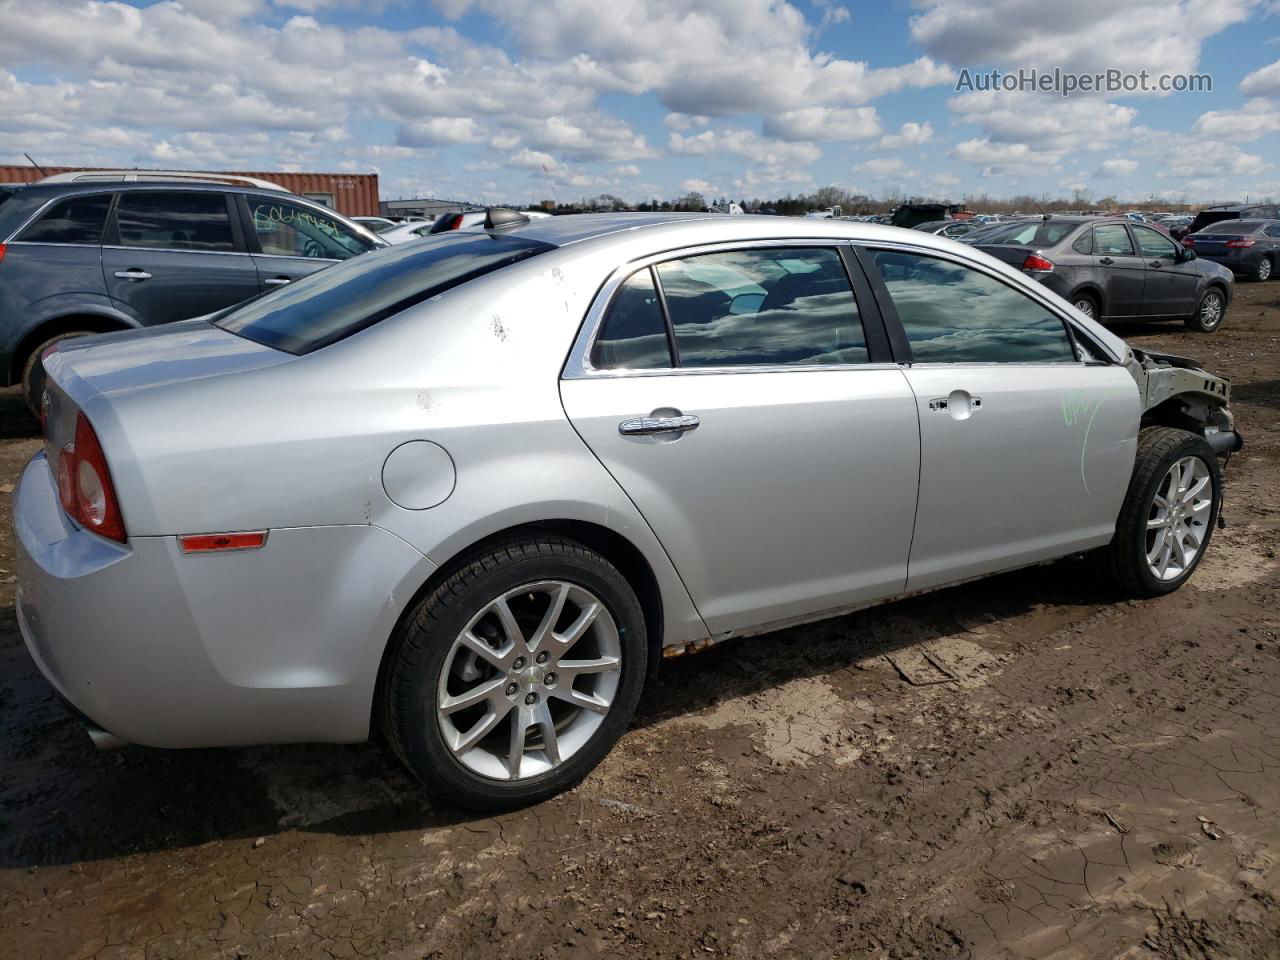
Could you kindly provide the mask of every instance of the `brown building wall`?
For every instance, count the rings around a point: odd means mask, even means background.
[[[348,216],[375,216],[379,214],[378,174],[317,173],[222,171],[203,171],[208,172],[226,173],[257,178],[277,183],[296,194],[309,195],[318,200],[324,195],[331,197],[328,205]],[[39,180],[44,176],[97,168],[73,167],[44,167],[44,174],[30,165],[0,166],[0,183],[29,183]]]

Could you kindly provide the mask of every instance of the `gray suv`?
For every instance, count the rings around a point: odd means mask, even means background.
[[[33,184],[0,200],[0,373],[6,386],[21,382],[29,406],[36,410],[43,372],[38,359],[49,345],[68,337],[155,325],[212,313],[385,243],[373,233],[327,208],[285,192],[216,183],[81,183]]]

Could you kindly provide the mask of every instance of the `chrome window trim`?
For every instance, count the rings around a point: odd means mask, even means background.
[[[101,249],[101,244],[69,243],[60,243],[45,241],[34,241],[15,240],[4,243],[6,247],[21,246],[49,246],[63,248],[72,248]]]
[[[185,248],[169,248],[145,246],[132,246],[121,244],[104,244],[101,249],[108,250],[118,250],[154,253],[208,254],[226,256],[253,256],[247,252],[231,250],[205,250]]]
[[[1013,285],[1008,277],[987,265],[951,251],[925,247],[893,240],[851,241],[851,245],[856,245],[871,253],[878,249],[891,249],[950,261],[981,273],[1038,303],[1067,326],[1071,333],[1087,337],[1091,343],[1095,340],[1087,331],[1082,331],[1073,320],[1065,314],[1043,294],[1044,290],[1038,283],[1025,290]],[[990,366],[1021,366],[1072,365],[1084,362],[1078,360],[1069,362],[1050,361],[1038,362],[1023,361],[1001,362],[989,362]],[[962,365],[969,362],[961,361],[954,364],[939,362],[929,362],[934,366],[947,366]],[[1099,342],[1098,347],[1110,355],[1106,347]],[[926,366],[925,362],[915,362],[910,366]],[[1122,358],[1113,358],[1114,363],[1122,363]]]
[[[862,363],[846,364],[777,364],[703,367],[687,366],[650,369],[596,369],[589,361],[590,349],[616,292],[634,273],[663,262],[711,253],[731,252],[737,250],[784,247],[819,248],[838,251],[852,243],[848,238],[813,237],[726,241],[668,249],[631,260],[615,268],[599,289],[587,313],[561,375],[564,380],[642,376],[696,375],[713,374],[880,369],[897,369],[899,365]],[[852,283],[849,293],[854,296]]]

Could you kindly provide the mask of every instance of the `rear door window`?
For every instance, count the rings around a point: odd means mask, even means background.
[[[126,247],[198,251],[231,251],[235,249],[228,206],[228,194],[217,192],[190,192],[137,190],[123,192],[116,207],[116,226],[119,244]]]
[[[868,363],[869,356],[864,330],[852,289],[839,254],[832,249],[787,247],[712,253],[658,264],[656,270],[674,334],[678,364],[682,367]]]
[[[551,245],[515,236],[467,232],[390,247],[324,269],[224,313],[214,320],[217,326],[261,344],[295,354],[305,354],[335,342],[444,291],[501,268],[555,248]]]
[[[1122,224],[1108,224],[1096,227],[1094,231],[1094,253],[1101,256],[1134,256],[1134,249],[1127,230]]]
[[[1280,223],[1268,226],[1265,232],[1267,236],[1275,238],[1280,238]]]
[[[1064,322],[1037,301],[986,274],[966,266],[921,254],[883,250],[874,252],[875,261],[911,347],[914,362],[927,363],[1064,363],[1077,361]]]
[[[56,202],[35,222],[26,228],[17,239],[21,241],[57,244],[96,245],[101,243],[105,223],[112,199],[112,194],[96,194],[71,197]]]
[[[266,255],[342,260],[371,249],[374,245],[335,218],[313,208],[276,198],[248,196],[247,200],[252,227],[262,253]]]
[[[672,360],[667,329],[651,268],[646,268],[630,276],[616,292],[590,354],[591,365],[597,369],[656,369],[672,367]]]

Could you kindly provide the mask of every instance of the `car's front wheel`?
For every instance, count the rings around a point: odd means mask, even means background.
[[[394,638],[382,694],[385,733],[398,755],[431,793],[454,806],[492,811],[534,803],[574,786],[599,763],[624,731],[634,711],[644,681],[648,646],[644,618],[639,602],[622,574],[604,558],[574,540],[541,536],[504,543],[470,559],[417,603]]]
[[[1186,320],[1187,327],[1200,332],[1209,333],[1216,331],[1222,322],[1225,312],[1225,297],[1219,289],[1211,288],[1202,296],[1195,313]]]
[[[1188,579],[1200,561],[1210,541],[1222,500],[1221,474],[1215,454],[1203,437],[1183,430],[1151,426],[1140,433],[1134,469],[1111,544],[1098,552],[1099,568],[1104,577],[1132,595],[1148,597],[1171,593]]]

